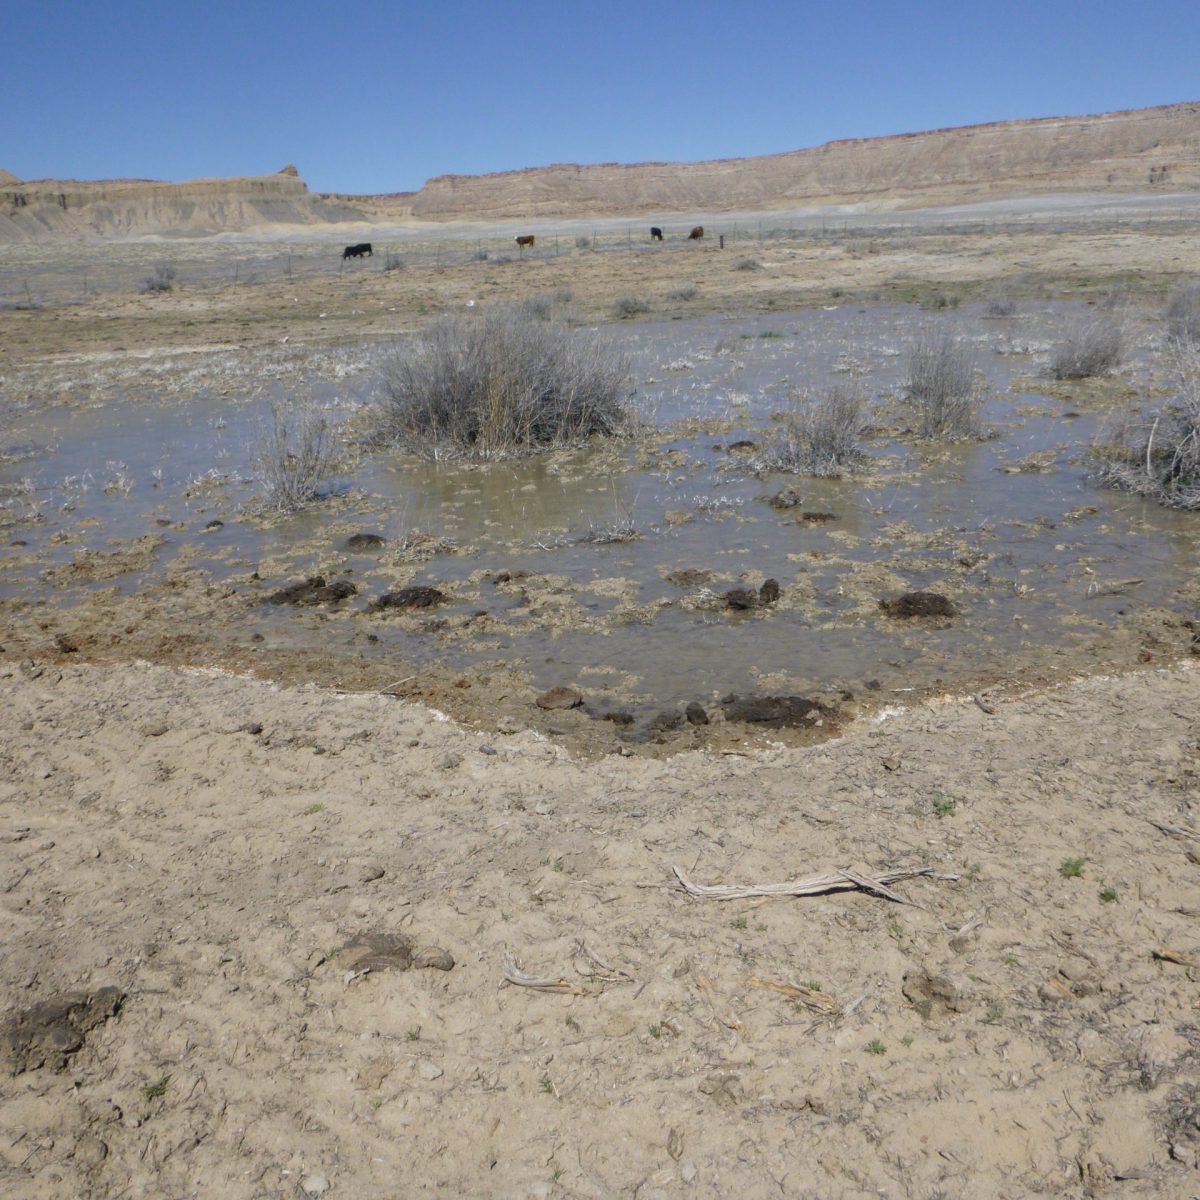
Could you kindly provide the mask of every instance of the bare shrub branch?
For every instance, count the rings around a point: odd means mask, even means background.
[[[949,332],[927,332],[918,337],[910,352],[908,380],[906,386],[908,400],[915,411],[917,435],[923,439],[949,441],[970,440],[981,436],[980,410],[984,396],[976,378],[973,359],[969,346]]]
[[[305,402],[289,412],[282,403],[272,403],[270,417],[251,455],[251,465],[264,493],[263,507],[280,512],[294,512],[320,497],[319,487],[331,469],[335,454],[329,423],[325,414],[311,402]]]
[[[401,444],[432,457],[455,456],[489,459],[578,444],[595,435],[615,435],[625,431],[631,420],[626,401],[627,360],[603,341],[519,309],[497,307],[477,317],[449,316],[435,320],[417,340],[400,350],[384,365],[376,428],[378,440]]]

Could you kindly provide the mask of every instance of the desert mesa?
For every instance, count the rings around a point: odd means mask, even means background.
[[[199,235],[279,226],[363,222],[442,222],[651,214],[662,212],[752,212],[837,204],[892,209],[993,199],[1034,193],[1175,191],[1200,186],[1200,103],[1191,102],[1095,115],[1007,121],[884,137],[841,140],[787,153],[686,163],[560,164],[473,176],[449,174],[430,178],[419,191],[372,195],[311,192],[291,164],[273,175],[204,179],[175,183],[144,180],[22,180],[0,169],[0,241],[53,237],[125,238],[156,234]]]

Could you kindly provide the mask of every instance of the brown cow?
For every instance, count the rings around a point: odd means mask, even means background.
[[[688,236],[689,240],[699,240],[704,238],[704,226],[697,226],[693,228]]]
[[[515,242],[520,248],[529,247],[535,246],[535,235],[521,235],[513,238]]]

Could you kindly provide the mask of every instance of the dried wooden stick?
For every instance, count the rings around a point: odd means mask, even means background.
[[[541,991],[565,994],[584,995],[588,993],[565,978],[539,978],[526,973],[515,958],[508,956],[503,963],[503,974],[506,981],[514,985]]]
[[[695,975],[695,983],[708,1002],[714,1016],[721,1024],[734,1031],[740,1031],[744,1028],[743,1024],[737,1016],[731,1012],[723,1014],[718,1010],[715,996],[711,984],[703,975]]]
[[[632,983],[635,979],[629,973],[608,963],[602,958],[584,941],[581,939],[576,941],[576,952],[609,974],[602,976],[594,972],[579,972],[604,982]]]
[[[1196,840],[1200,840],[1200,834],[1181,825],[1161,823],[1152,819],[1147,819],[1150,824],[1169,836]]]
[[[702,885],[692,883],[680,867],[676,866],[671,868],[682,886],[692,897],[719,900],[731,900],[765,896],[805,896],[839,891],[859,889],[873,892],[900,903],[912,904],[885,886],[895,881],[934,874],[933,869],[928,867],[893,870],[873,877],[844,869],[785,883],[743,886],[731,885]]]
[[[768,980],[755,976],[749,976],[745,981],[748,985],[757,989],[774,991],[799,1002],[816,1011],[831,1015],[841,1014],[841,1004],[827,994],[807,987]]]

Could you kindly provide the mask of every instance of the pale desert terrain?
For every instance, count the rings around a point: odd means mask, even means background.
[[[671,322],[701,340],[709,322],[760,321],[715,355],[734,372],[771,372],[790,353],[788,313],[885,314],[888,328],[960,306],[969,315],[1001,292],[1035,315],[987,336],[1012,380],[1002,398],[1014,446],[1031,420],[1098,421],[1162,391],[1160,316],[1165,296],[1200,270],[1193,195],[1015,201],[903,216],[724,213],[700,245],[648,246],[641,221],[579,216],[539,225],[536,252],[516,254],[513,222],[282,227],[213,239],[12,242],[0,248],[0,394],[9,576],[0,592],[0,1055],[0,1194],[18,1200],[117,1197],[473,1196],[1188,1197],[1200,1194],[1200,689],[1196,515],[1093,503],[1018,530],[1079,561],[1079,642],[1021,644],[1003,671],[933,657],[918,687],[864,666],[817,728],[762,732],[725,718],[632,738],[591,710],[545,711],[534,702],[551,666],[476,650],[454,614],[378,649],[382,627],[346,610],[261,617],[264,593],[305,571],[349,571],[333,541],[387,512],[379,496],[335,496],[299,529],[247,517],[235,481],[205,478],[128,519],[111,515],[159,485],[147,478],[46,483],[24,477],[113,414],[193,420],[212,447],[263,386],[333,395],[371,377],[381,350],[442,312],[556,295],[578,327],[669,343]],[[890,525],[878,570],[829,549],[872,546],[864,518],[814,554],[844,574],[849,636],[889,639],[908,671],[944,629],[893,630],[874,614],[879,589],[917,561],[968,602],[963,625],[1039,593],[1005,564],[992,527]],[[1129,370],[1067,387],[1047,381],[1030,322],[1115,303],[1128,306],[1137,354]],[[619,622],[659,626],[612,557],[587,586],[547,568],[522,588],[535,611],[520,635],[550,650],[600,624],[580,598],[616,596]],[[757,628],[837,630],[800,569]],[[711,474],[681,464],[675,427],[646,435],[629,453],[690,496]],[[1170,586],[1080,549],[1073,520],[1159,561]],[[461,600],[517,627],[495,570],[508,562],[482,551]],[[1015,481],[1083,477],[1075,445],[1011,464]],[[816,894],[719,899],[682,886],[778,884],[826,875]],[[919,473],[886,460],[863,486],[880,511]],[[400,558],[385,562],[398,581],[434,579],[456,559]],[[602,450],[603,468],[557,461],[559,477],[612,480],[635,469]],[[740,509],[713,532],[713,546],[758,536]],[[161,261],[179,265],[176,287],[145,293],[138,284]],[[341,244],[374,240],[377,260],[340,266]],[[651,556],[677,536],[666,519],[643,536]],[[615,300],[647,297],[641,321],[617,321]],[[915,459],[954,482],[968,460]],[[687,435],[732,437],[734,417]],[[760,583],[756,561],[719,577]],[[463,471],[447,489],[487,488]]]

